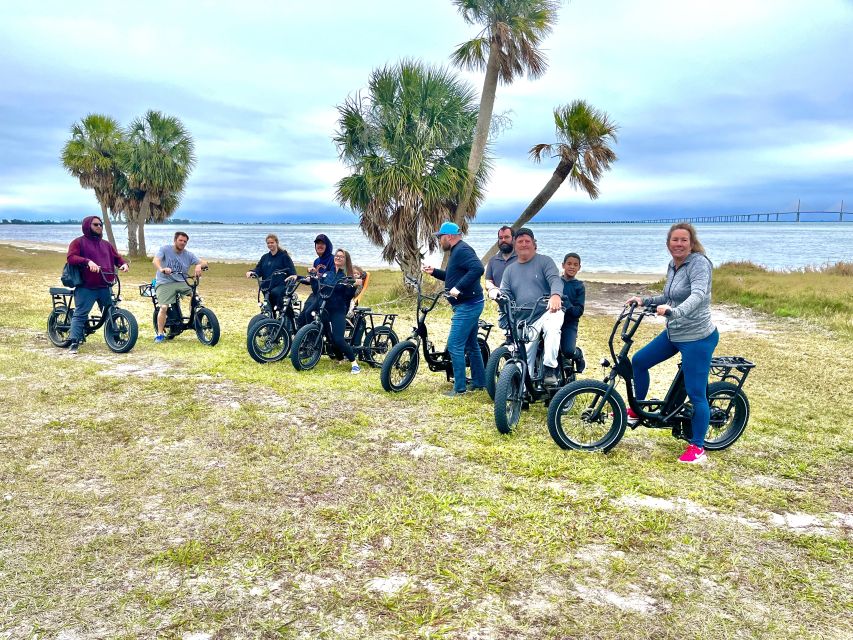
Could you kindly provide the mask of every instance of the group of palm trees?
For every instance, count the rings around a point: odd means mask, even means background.
[[[483,198],[493,158],[489,154],[489,136],[496,127],[492,115],[498,82],[509,83],[525,73],[531,80],[543,74],[548,66],[539,45],[557,20],[559,0],[452,0],[467,23],[482,27],[475,38],[458,46],[450,58],[456,66],[486,73],[477,107],[473,90],[446,69],[406,60],[395,66],[375,70],[369,80],[367,94],[349,98],[339,109],[338,130],[334,138],[340,157],[352,172],[337,183],[336,200],[358,213],[362,230],[374,244],[383,248],[384,259],[399,263],[405,274],[416,274],[422,261],[421,247],[437,248],[432,234],[444,219],[454,219],[464,230]],[[599,178],[617,158],[610,144],[615,143],[617,127],[606,114],[579,99],[554,108],[555,142],[534,145],[528,153],[535,162],[548,155],[559,160],[551,178],[512,225],[516,230],[528,222],[542,209],[564,181],[597,199]],[[497,243],[483,257],[484,264],[497,250]]]
[[[485,71],[478,105],[475,91],[448,69],[408,60],[372,71],[365,94],[357,93],[339,107],[338,127],[333,137],[341,159],[351,172],[336,184],[336,201],[357,213],[365,236],[382,249],[385,261],[398,263],[407,276],[419,273],[423,248],[437,249],[433,233],[444,219],[454,219],[464,230],[482,201],[494,158],[489,153],[489,135],[498,128],[492,115],[498,82],[507,84],[523,74],[535,79],[544,73],[548,65],[539,46],[556,21],[560,0],[452,0],[467,23],[482,27],[477,36],[457,48],[450,58],[457,67]],[[130,256],[145,255],[144,224],[167,219],[176,209],[194,161],[193,140],[178,119],[151,110],[123,130],[113,118],[93,113],[76,124],[62,154],[62,163],[84,188],[93,188],[101,207],[109,240],[115,244],[111,221],[126,222]],[[606,114],[580,99],[554,108],[555,142],[534,145],[528,153],[535,162],[551,156],[558,160],[553,175],[512,225],[517,230],[537,214],[565,181],[595,199],[598,195],[598,180],[617,158],[611,146],[616,140],[616,126]],[[486,261],[497,251],[497,244],[482,259]]]
[[[100,206],[108,240],[116,247],[112,221],[123,222],[127,225],[129,256],[146,256],[144,225],[149,222],[160,222],[168,219],[177,208],[189,175],[195,164],[194,141],[179,119],[149,110],[144,116],[136,119],[124,130],[113,117],[99,114],[89,114],[73,125],[70,138],[63,147],[61,158],[64,167],[79,180],[82,187],[93,189]]]

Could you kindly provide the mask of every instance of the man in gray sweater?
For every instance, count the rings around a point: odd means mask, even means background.
[[[528,323],[536,332],[536,337],[527,346],[527,356],[531,377],[537,377],[534,369],[535,359],[541,336],[544,332],[544,350],[543,354],[544,376],[543,382],[547,385],[558,385],[557,367],[562,325],[564,314],[562,310],[562,296],[563,285],[556,265],[551,258],[537,253],[537,246],[533,232],[528,228],[521,228],[516,232],[515,249],[518,259],[507,267],[502,276],[500,291],[512,297],[519,307],[525,307],[530,310],[520,312],[516,317],[516,321],[527,317]],[[550,296],[546,304],[535,304],[545,296]],[[497,289],[489,293],[493,299],[497,297]]]

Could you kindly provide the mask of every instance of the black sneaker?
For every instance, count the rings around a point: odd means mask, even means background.
[[[544,373],[543,384],[546,386],[557,386],[559,383],[558,373],[556,368],[545,366],[544,369]]]
[[[69,355],[75,356],[78,355],[79,346],[79,342],[72,342],[69,347],[68,350]]]
[[[444,392],[443,395],[447,397],[454,397],[463,395],[467,392],[465,391],[458,392],[454,389]]]

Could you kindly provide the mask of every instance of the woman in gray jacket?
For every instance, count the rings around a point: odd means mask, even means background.
[[[719,341],[719,334],[711,319],[710,308],[712,267],[692,225],[687,223],[677,223],[670,228],[667,239],[667,247],[672,257],[668,267],[663,295],[645,298],[633,297],[627,302],[645,305],[657,305],[657,314],[666,317],[666,329],[632,357],[635,392],[638,399],[645,399],[650,384],[649,369],[677,354],[681,353],[686,390],[693,408],[692,431],[689,446],[678,461],[688,463],[701,463],[706,460],[704,443],[709,423],[710,412],[706,394],[712,354]],[[629,423],[635,423],[638,417],[628,408]]]

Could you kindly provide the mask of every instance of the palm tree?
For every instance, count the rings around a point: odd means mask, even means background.
[[[171,216],[177,206],[189,175],[195,165],[194,144],[192,137],[178,118],[167,116],[158,111],[149,110],[144,117],[133,120],[127,132],[128,145],[119,162],[127,178],[126,206],[129,252],[130,256],[146,256],[144,225],[148,222],[160,222]]]
[[[403,61],[396,66],[377,69],[371,74],[366,97],[358,95],[338,107],[339,119],[334,139],[341,159],[353,172],[336,184],[336,198],[339,203],[352,209],[359,215],[361,229],[373,244],[383,248],[383,260],[400,265],[405,274],[415,276],[420,272],[423,245],[434,251],[437,245],[433,234],[444,220],[453,217],[466,182],[466,166],[477,115],[475,92],[447,70],[428,67],[417,61]],[[490,164],[486,159],[474,179],[473,199],[479,201]]]
[[[605,112],[595,109],[583,100],[575,100],[569,104],[555,108],[554,117],[557,142],[532,146],[529,154],[537,164],[546,154],[560,159],[557,166],[548,182],[511,226],[516,230],[528,223],[545,205],[567,178],[573,188],[586,192],[592,200],[599,196],[598,182],[603,172],[608,170],[618,157],[609,144],[617,142],[616,132],[618,128]],[[497,242],[483,258],[484,265],[497,251]]]
[[[498,81],[508,84],[525,72],[531,80],[540,77],[548,67],[545,58],[538,47],[556,21],[560,0],[453,0],[466,23],[483,27],[476,38],[460,45],[452,55],[452,62],[461,68],[485,72],[474,140],[467,167],[469,176],[476,175],[488,141]],[[456,223],[463,225],[466,217],[472,217],[476,210],[471,199],[473,185],[469,182],[457,212]]]
[[[64,167],[73,177],[78,178],[82,188],[92,188],[101,207],[102,217],[109,242],[116,247],[110,214],[116,218],[121,210],[121,206],[117,184],[120,171],[117,166],[117,157],[124,140],[120,125],[114,118],[99,114],[89,114],[71,127],[71,136],[62,149],[61,160]]]

